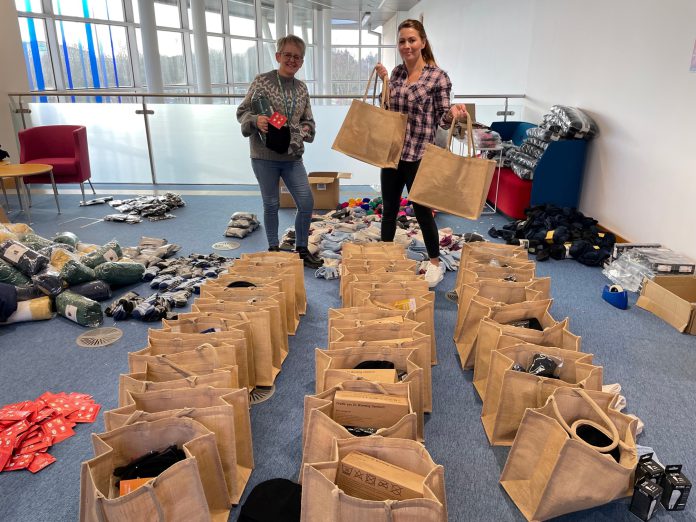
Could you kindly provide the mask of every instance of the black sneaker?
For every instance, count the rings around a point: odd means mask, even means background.
[[[275,245],[271,246],[269,246],[268,249],[269,252],[278,252],[280,251],[279,246]]]
[[[297,252],[300,256],[303,261],[305,267],[312,269],[317,269],[323,266],[323,260],[319,257],[313,254],[305,247],[298,247]]]

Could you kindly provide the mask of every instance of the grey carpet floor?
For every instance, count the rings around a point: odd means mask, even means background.
[[[621,383],[630,412],[640,416],[647,426],[638,443],[654,447],[663,463],[683,463],[686,475],[696,479],[696,466],[693,405],[696,401],[696,338],[680,334],[653,315],[635,306],[635,295],[626,311],[617,310],[601,299],[601,289],[607,281],[599,269],[585,267],[571,260],[538,263],[538,274],[551,276],[554,318],[570,317],[570,330],[583,337],[583,351],[595,354],[595,360],[604,366],[605,383]],[[461,371],[452,338],[457,307],[444,296],[454,286],[455,274],[450,271],[436,290],[436,328],[440,364],[433,368],[434,412],[426,417],[426,446],[435,461],[445,466],[448,507],[451,521],[515,521],[524,519],[497,482],[509,449],[489,447],[480,420],[481,403],[471,387],[471,372]],[[47,321],[0,327],[0,404],[33,399],[45,391],[77,391],[92,394],[105,411],[117,406],[117,376],[127,371],[127,353],[144,347],[148,328],[155,325],[132,321],[114,324],[109,318],[104,325],[122,328],[125,335],[112,346],[95,349],[78,348],[74,340],[85,329],[60,317]],[[258,482],[275,477],[297,478],[301,454],[303,396],[314,392],[314,348],[326,346],[328,307],[339,307],[338,282],[314,278],[311,271],[305,270],[308,308],[296,335],[290,338],[290,353],[277,380],[275,395],[269,400],[251,409],[256,468],[245,494]],[[163,237],[182,246],[181,254],[212,252],[211,245],[221,239],[229,216],[236,211],[262,212],[258,195],[186,195],[185,189],[202,189],[198,187],[179,187],[188,206],[175,210],[176,220],[131,225],[93,221],[112,211],[107,206],[78,207],[79,196],[62,191],[63,214],[57,216],[52,196],[35,193],[32,211],[35,232],[47,237],[68,229],[86,242],[103,243],[115,237],[121,245],[136,245],[141,236]],[[79,513],[79,464],[93,455],[89,434],[103,431],[102,415],[95,423],[76,426],[76,435],[50,449],[58,461],[36,475],[24,471],[0,473],[0,521],[76,520]],[[591,510],[568,515],[557,520],[587,521],[632,520],[626,499]],[[477,231],[484,234],[493,225],[500,226],[508,220],[499,215],[485,216],[474,222],[440,214],[438,226],[452,226],[456,232]],[[266,249],[264,231],[260,230],[241,241],[241,249],[227,252],[230,256]],[[685,512],[670,514],[661,509],[655,520],[696,520],[696,500],[692,500]],[[293,211],[281,210],[281,230],[293,223]],[[99,194],[119,197],[119,186],[97,187]],[[151,291],[145,284],[113,292],[115,297],[132,289],[148,295]],[[343,198],[361,193],[359,187],[344,187]],[[227,190],[249,191],[249,187],[223,187]],[[233,509],[230,520],[236,520],[240,508]],[[10,214],[13,219],[24,219],[14,209]],[[366,187],[363,194],[375,195]]]

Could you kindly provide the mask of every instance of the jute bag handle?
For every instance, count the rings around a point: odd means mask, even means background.
[[[172,361],[164,354],[155,356],[159,362],[163,362],[167,364],[175,370],[181,374],[186,377],[191,377],[195,375],[194,373],[177,364]]]
[[[374,77],[374,84],[373,95],[372,100],[374,105],[374,100],[376,97],[376,89],[378,78],[376,75],[376,66],[372,71],[368,80],[367,83],[362,100],[364,102],[366,102],[370,86]],[[382,80],[383,82],[383,89],[382,89],[380,106],[384,109],[388,109],[388,80],[386,77]]]
[[[573,391],[585,401],[600,418],[605,425],[609,429],[610,433],[605,433],[613,442],[605,447],[600,447],[592,446],[577,435],[577,429],[580,424],[588,424],[603,432],[607,432],[599,424],[589,420],[583,419],[579,419],[574,422],[572,426],[569,426],[560,413],[556,400],[554,396],[548,397],[557,420],[566,431],[574,439],[590,448],[603,453],[608,453],[617,447],[621,441],[617,428],[615,424],[587,393],[585,390],[578,388],[573,388]]]
[[[473,129],[470,116],[468,112],[465,108],[464,111],[467,117],[466,121],[467,131],[466,129],[467,143],[467,152],[468,157],[476,156],[476,151],[473,138]],[[453,138],[455,126],[455,120],[453,120],[448,131],[447,144],[447,150],[451,150],[451,143]]]

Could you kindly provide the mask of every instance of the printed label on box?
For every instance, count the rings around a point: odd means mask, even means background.
[[[316,186],[316,190],[320,190],[323,191],[327,190],[327,185],[324,183],[319,183],[314,186]]]

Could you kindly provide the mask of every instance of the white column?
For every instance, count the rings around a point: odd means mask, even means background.
[[[152,93],[162,93],[164,89],[157,35],[154,6],[153,0],[140,0],[138,3],[139,9],[144,65],[148,91]]]
[[[324,57],[323,53],[324,45],[324,28],[323,23],[324,9],[312,9],[315,31],[315,41],[316,45],[315,62],[315,75],[317,88],[315,93],[320,94],[325,94],[323,73],[324,69]]]
[[[323,74],[324,94],[331,94],[332,83],[331,78],[331,17],[331,10],[323,10],[322,22],[323,28]]]
[[[275,13],[276,35],[276,39],[280,39],[288,34],[288,2],[285,0],[275,0],[275,7],[274,11]]]
[[[196,67],[197,89],[198,93],[208,94],[212,93],[209,53],[207,38],[207,30],[205,16],[205,2],[195,0],[191,2],[192,16],[192,21],[193,39]],[[212,103],[212,98],[201,98],[198,103]]]
[[[7,94],[11,92],[25,92],[29,91],[29,85],[23,52],[17,14],[14,2],[0,2],[0,47],[3,51],[2,56],[2,72],[0,76],[0,140],[1,148],[10,154],[10,162],[19,163],[19,152],[16,132],[13,124],[11,110]]]

